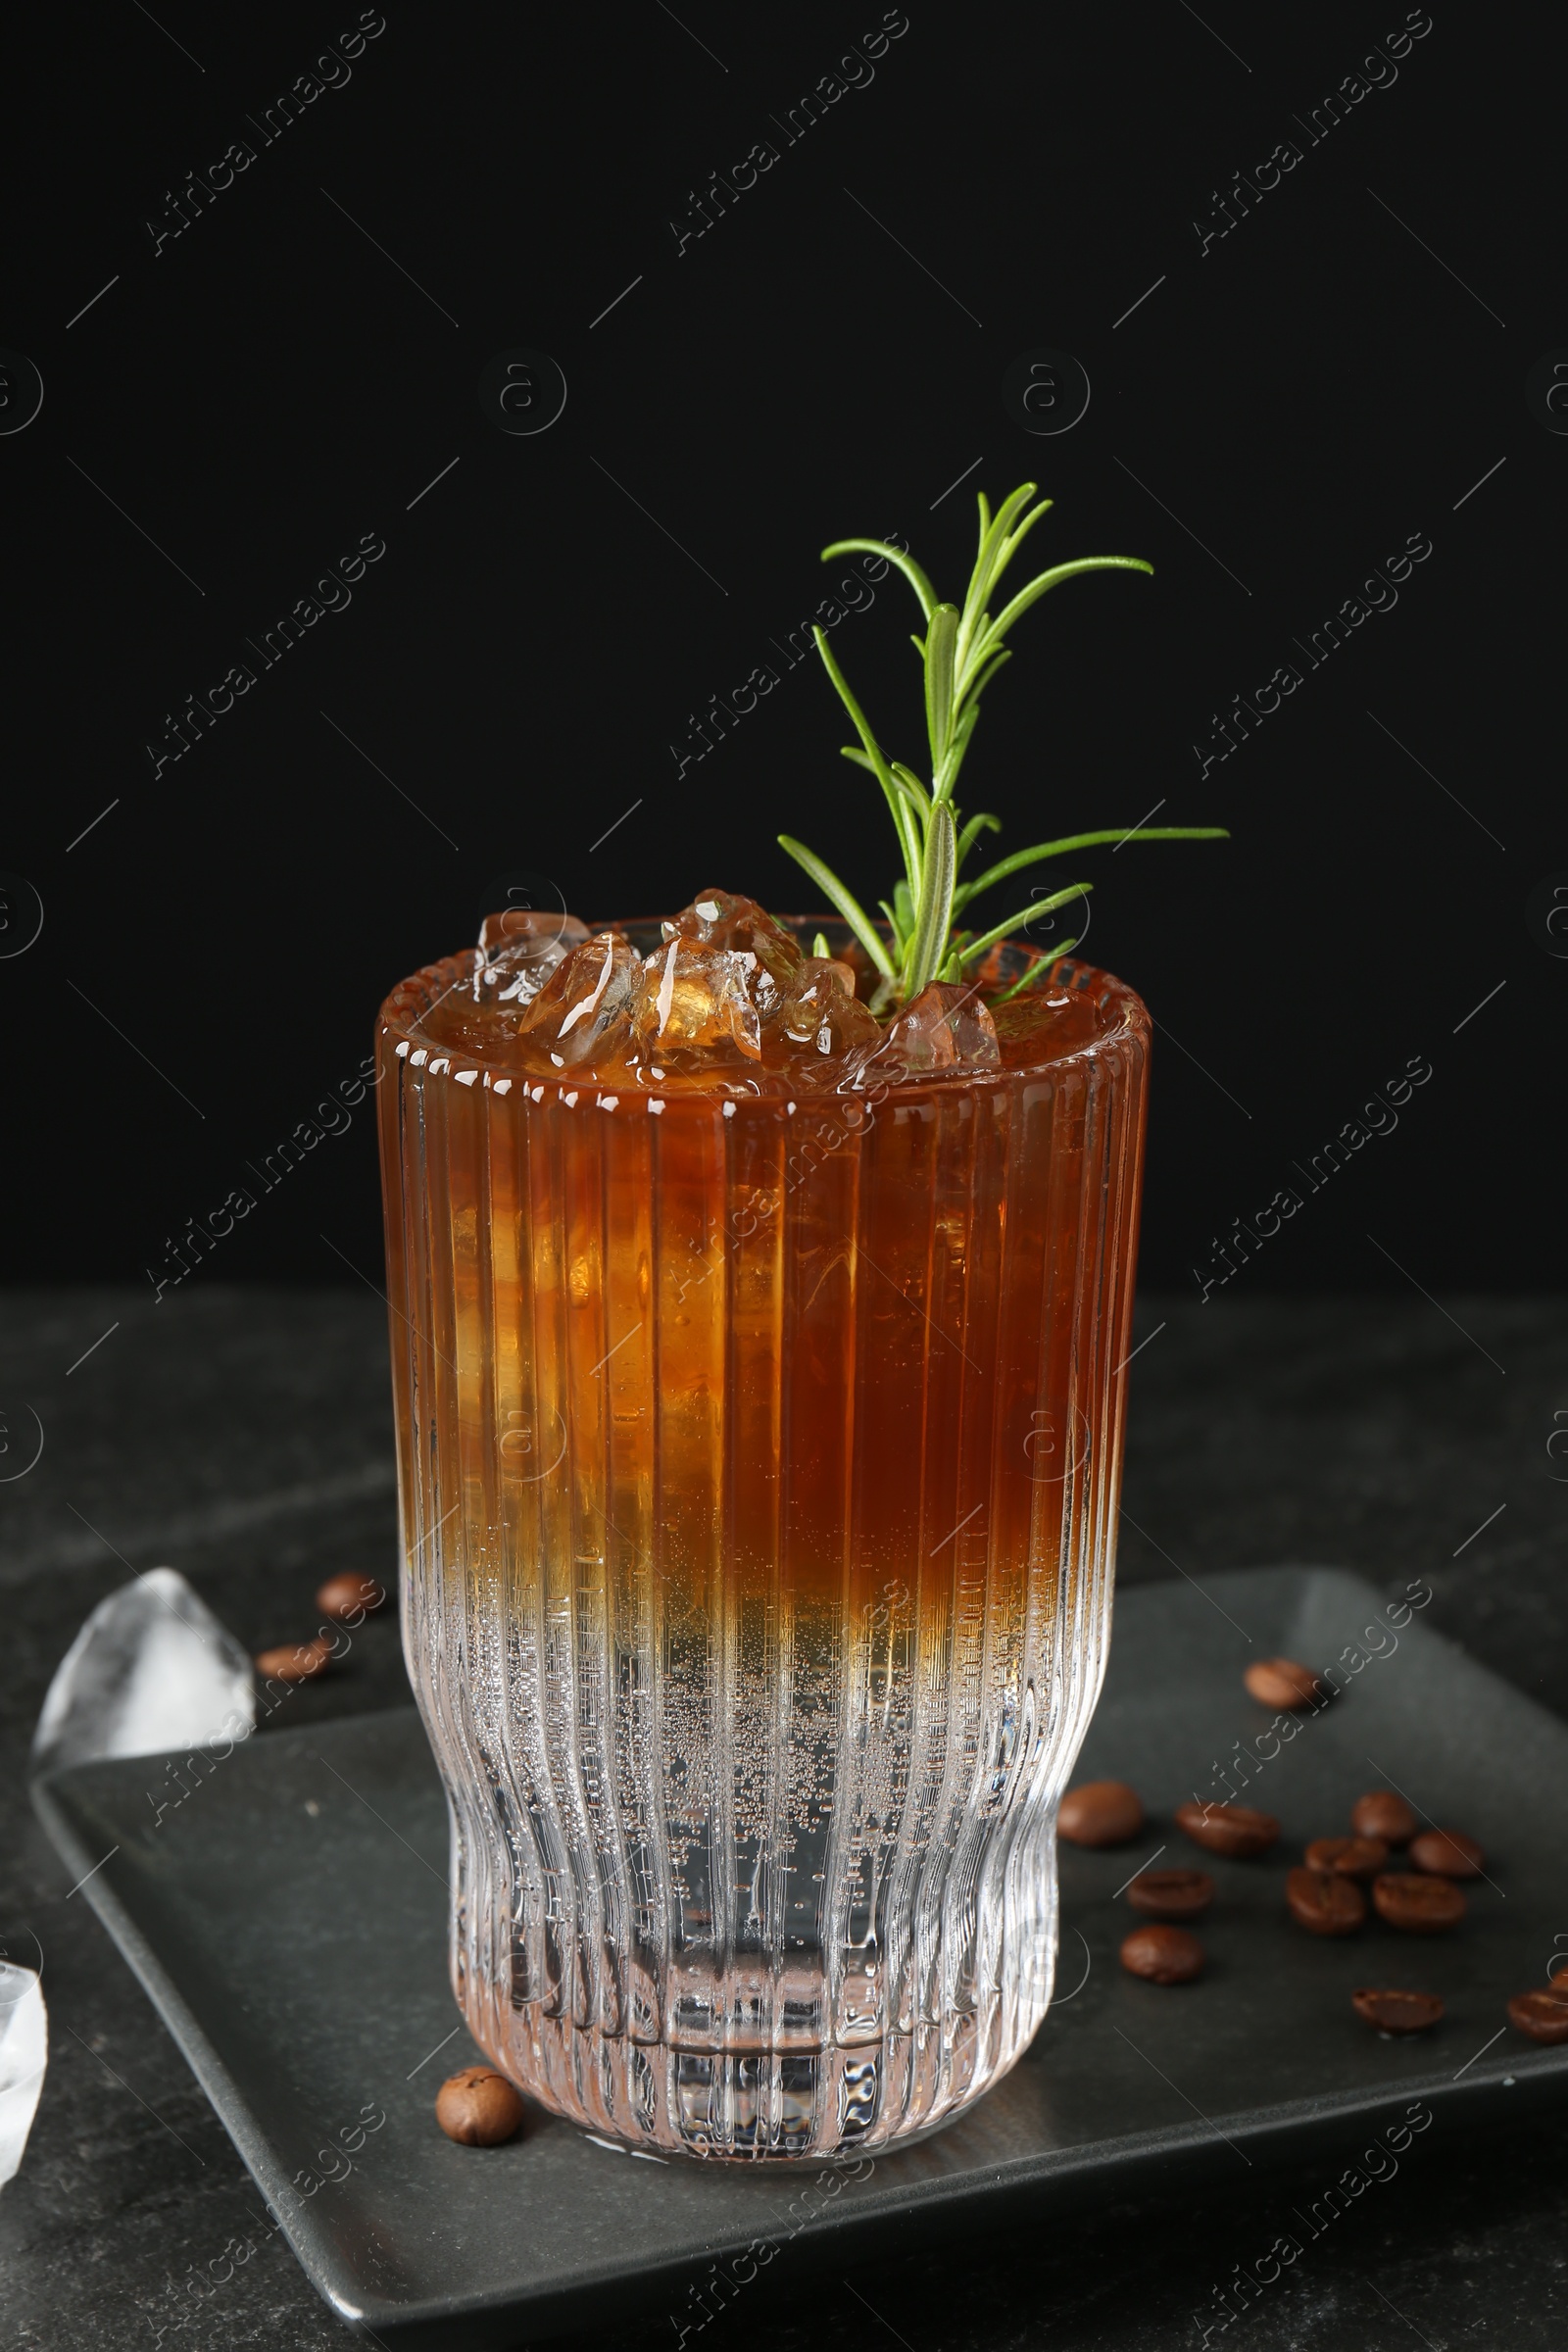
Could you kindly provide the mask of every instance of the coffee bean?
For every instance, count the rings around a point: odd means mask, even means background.
[[[487,2147],[498,2145],[514,2137],[523,2119],[523,2104],[514,2085],[496,2070],[481,2065],[463,2069],[443,2082],[435,2103],[436,2121],[448,2137],[464,2145]]]
[[[1393,1790],[1378,1790],[1364,1794],[1356,1800],[1351,1812],[1351,1825],[1356,1837],[1381,1839],[1391,1846],[1402,1846],[1416,1834],[1419,1819],[1403,1798]]]
[[[1351,1997],[1356,2015],[1386,2034],[1404,2034],[1427,2030],[1436,2025],[1445,2014],[1445,2003],[1434,1994],[1398,1989],[1360,1988],[1352,1991]]]
[[[1317,1936],[1336,1936],[1349,1934],[1362,1925],[1366,1916],[1366,1899],[1354,1881],[1332,1871],[1298,1867],[1289,1872],[1286,1884],[1286,1899],[1291,1915],[1298,1925]]]
[[[1330,1871],[1353,1880],[1368,1881],[1385,1869],[1390,1858],[1389,1847],[1383,1839],[1367,1838],[1325,1838],[1314,1840],[1307,1847],[1303,1859],[1309,1869]]]
[[[1177,1807],[1174,1819],[1187,1837],[1207,1850],[1233,1858],[1251,1858],[1264,1852],[1278,1840],[1281,1826],[1275,1817],[1243,1805],[1189,1802]]]
[[[1372,1898],[1381,1917],[1393,1927],[1412,1933],[1436,1933],[1453,1926],[1463,1918],[1467,1909],[1465,1894],[1448,1879],[1437,1876],[1398,1873],[1381,1875],[1373,1882]]]
[[[1454,1879],[1472,1879],[1483,1875],[1484,1852],[1476,1841],[1456,1831],[1425,1831],[1411,1841],[1409,1857],[1418,1870]]]
[[[1200,1974],[1204,1964],[1204,1951],[1197,1937],[1178,1926],[1144,1926],[1133,1931],[1119,1946],[1122,1968],[1148,1982],[1167,1985],[1189,1983]]]
[[[1214,1894],[1214,1882],[1208,1874],[1196,1870],[1174,1869],[1156,1872],[1145,1872],[1134,1878],[1125,1888],[1127,1899],[1134,1909],[1155,1920],[1179,1921],[1199,1916],[1208,1909]]]
[[[1314,1704],[1322,1686],[1310,1669],[1284,1656],[1255,1661],[1248,1666],[1243,1679],[1248,1691],[1263,1705],[1273,1710],[1292,1710]]]
[[[1557,2044],[1568,2040],[1568,1986],[1529,1990],[1509,2000],[1506,2013],[1510,2024],[1536,2041],[1547,2044]]]
[[[281,1645],[257,1654],[254,1665],[263,1679],[294,1684],[312,1679],[323,1672],[331,1657],[333,1644],[330,1637],[318,1636],[310,1642],[295,1645]]]
[[[322,1584],[316,1595],[316,1605],[322,1615],[335,1623],[358,1624],[364,1616],[382,1606],[387,1596],[384,1588],[371,1576],[346,1571],[332,1577]]]
[[[1062,1797],[1057,1820],[1058,1835],[1073,1843],[1096,1848],[1124,1843],[1138,1835],[1144,1827],[1144,1809],[1135,1789],[1118,1781],[1102,1781],[1080,1785]]]

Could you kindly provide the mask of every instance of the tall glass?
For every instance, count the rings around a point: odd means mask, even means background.
[[[453,1987],[474,2039],[525,2092],[588,2129],[651,2150],[746,2161],[846,2155],[926,2132],[973,2101],[1018,2059],[1049,2005],[1056,1945],[1055,1809],[1101,1688],[1108,1636],[1150,1027],[1140,1000],[1108,975],[1064,962],[1052,983],[1065,1008],[1029,1067],[876,1079],[809,1098],[761,1071],[737,1086],[639,1079],[614,1090],[435,1045],[426,1018],[478,965],[473,952],[424,969],[393,992],[379,1020],[381,1117],[409,1670],[451,1804]]]

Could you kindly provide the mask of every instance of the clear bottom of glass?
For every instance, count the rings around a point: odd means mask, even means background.
[[[1004,2037],[999,2018],[962,2020],[959,2034],[932,2026],[878,2041],[814,2052],[698,2052],[659,2045],[630,2045],[559,2019],[509,2018],[503,2034],[475,2003],[466,2012],[469,2030],[491,2060],[531,2097],[585,2129],[656,2152],[710,2161],[849,2160],[931,2135],[1002,2079],[1025,2049],[1044,2014],[1044,2002],[1033,2016],[1013,2018],[1014,2031]]]
[[[781,1855],[750,1854],[750,1883],[731,1890],[729,1950],[694,1940],[713,1917],[709,1860],[736,1860],[735,1842],[710,1839],[688,1853],[672,1909],[615,1917],[617,1895],[636,1894],[636,1868],[583,1884],[595,1858],[581,1847],[559,1879],[510,1811],[508,1775],[478,1774],[490,1802],[475,1808],[465,1785],[448,1792],[453,1805],[453,1985],[471,2034],[490,2059],[529,2096],[584,2129],[656,2154],[746,2162],[848,2159],[926,2135],[966,2108],[1013,2066],[1037,2031],[1051,1998],[1056,1944],[1055,1799],[1070,1759],[1056,1747],[1048,1786],[1039,1744],[1022,1773],[996,1775],[996,1737],[1035,1716],[995,1691],[973,1750],[920,1755],[906,1738],[875,1735],[849,1744],[859,1768],[846,1775],[838,1746],[817,1758],[826,1776],[839,1764],[838,1800],[847,1819],[867,1823],[869,1792],[947,1779],[949,1803],[928,1805],[925,1838],[890,1816],[885,1837],[845,1837],[832,1804],[814,1830],[798,1823]],[[795,1942],[766,1928],[793,1900],[809,1906]],[[1011,1780],[1015,1803],[999,1811],[1002,1779]]]

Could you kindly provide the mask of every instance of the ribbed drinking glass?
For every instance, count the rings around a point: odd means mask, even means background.
[[[1059,964],[1055,1014],[1023,1065],[968,1074],[876,1075],[808,1097],[768,1071],[605,1087],[432,1042],[431,1009],[477,967],[471,953],[416,973],[382,1007],[379,1079],[409,1670],[452,1809],[452,1984],[473,2038],[527,2094],[585,2128],[654,2152],[747,2160],[847,2156],[928,2132],[973,2101],[1019,2058],[1048,2007],[1056,1942],[1055,1809],[1100,1690],[1107,1647],[1150,1028],[1140,1000],[1102,972]]]

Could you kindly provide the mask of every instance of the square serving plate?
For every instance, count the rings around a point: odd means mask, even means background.
[[[1147,1835],[1125,1849],[1062,1852],[1061,1994],[1022,2062],[970,2114],[914,2147],[840,2172],[637,2160],[533,2109],[518,2140],[490,2152],[455,2147],[435,2128],[430,2102],[442,2078],[478,2056],[457,2019],[446,1977],[446,1815],[439,1783],[413,1708],[251,1740],[154,1829],[147,1789],[168,1790],[158,1758],[80,1766],[35,1785],[34,1801],[74,1879],[116,1849],[83,1888],[184,2052],[308,2274],[333,2311],[395,2348],[501,2345],[585,2325],[610,2301],[670,2311],[678,2336],[693,2276],[718,2261],[732,2281],[812,2259],[836,2262],[1069,2202],[1193,2190],[1206,2176],[1339,2152],[1335,2173],[1413,2104],[1510,2114],[1564,2087],[1568,2047],[1537,2048],[1505,2024],[1506,1997],[1544,1980],[1562,1913],[1562,1855],[1568,1831],[1568,1727],[1412,1618],[1261,1770],[1250,1793],[1285,1825],[1274,1855],[1246,1865],[1200,1856],[1169,1819],[1186,1796],[1217,1794],[1213,1764],[1265,1733],[1270,1719],[1241,1684],[1248,1659],[1283,1652],[1321,1669],[1379,1621],[1380,1597],[1360,1580],[1326,1568],[1278,1568],[1127,1591],[1119,1597],[1108,1680],[1075,1777],[1131,1780],[1150,1809]],[[1489,1859],[1461,1928],[1443,1937],[1402,1936],[1375,1922],[1342,1942],[1304,1936],[1284,1915],[1283,1875],[1309,1837],[1344,1832],[1354,1795],[1392,1781],[1431,1817],[1479,1837]],[[1162,1846],[1166,1863],[1202,1862],[1220,1887],[1201,1932],[1209,1965],[1197,1984],[1161,1990],[1120,1971],[1116,1948],[1133,1920],[1118,1890]],[[1436,1990],[1447,2005],[1437,2032],[1400,2042],[1377,2036],[1352,2015],[1350,1987],[1368,1983]]]

